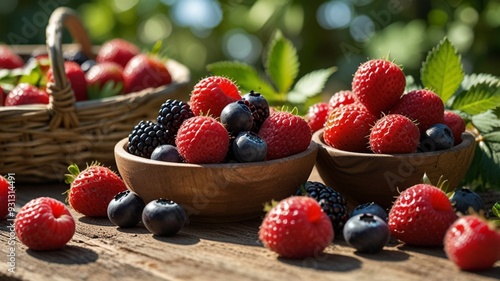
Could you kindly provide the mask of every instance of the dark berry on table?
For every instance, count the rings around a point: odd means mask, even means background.
[[[97,64],[95,60],[90,59],[88,60],[87,60],[81,64],[81,69],[86,73],[94,66]]]
[[[248,93],[243,96],[242,99],[249,103],[252,114],[254,121],[254,125],[251,131],[258,132],[262,124],[270,115],[270,111],[268,103],[264,96],[259,93],[252,90]]]
[[[255,162],[264,161],[267,153],[267,145],[265,141],[259,136],[255,133],[250,131],[245,131],[238,134],[231,144],[233,155],[238,162]]]
[[[390,231],[386,222],[377,216],[363,213],[350,218],[346,223],[343,230],[343,235],[346,242],[352,247],[356,249],[361,253],[375,253],[380,251],[389,242],[390,236]]]
[[[442,150],[448,149],[454,146],[454,139],[452,130],[446,125],[439,123],[429,127],[426,131],[422,133],[419,146],[419,151],[426,152]]]
[[[379,217],[380,218],[387,222],[388,218],[388,213],[379,205],[373,202],[367,202],[369,203],[364,203],[355,207],[353,211],[351,212],[350,217],[353,217],[359,214],[365,213],[369,213]]]
[[[465,215],[470,214],[469,209],[472,208],[474,212],[478,213],[481,211],[485,212],[485,204],[482,198],[475,192],[469,189],[463,188],[457,188],[450,199],[455,211],[459,212]]]
[[[251,112],[249,108],[242,99],[241,101],[232,102],[225,106],[221,113],[220,117],[220,121],[224,126],[230,134],[235,136],[239,133],[243,131],[248,131],[252,128],[253,124],[253,117]]]
[[[63,53],[63,56],[66,61],[72,61],[78,63],[80,66],[86,61],[90,59],[81,51],[77,50],[71,50],[73,51],[68,51]]]
[[[166,145],[161,145],[155,148],[152,153],[150,159],[155,160],[166,162],[182,163],[183,161],[176,147],[170,144],[164,144]]]
[[[161,106],[157,118],[157,123],[163,125],[167,130],[168,143],[175,146],[175,139],[177,132],[183,121],[194,116],[194,115],[189,104],[180,100],[176,100],[168,99]]]
[[[148,203],[144,209],[142,215],[142,221],[146,228],[153,234],[161,236],[172,236],[179,232],[183,228],[187,221],[187,216],[183,208],[173,201],[165,199],[157,199]]]
[[[145,206],[144,202],[140,196],[134,192],[129,191],[131,190],[127,190],[119,193],[112,199],[108,205],[107,210],[107,215],[110,221],[114,224],[120,227],[132,227],[138,224],[141,220],[142,216],[142,212]]]
[[[323,210],[328,216],[332,223],[333,228],[336,234],[341,234],[345,223],[346,223],[349,218],[349,213],[346,200],[344,196],[330,187],[323,184],[323,183],[311,181],[307,181],[304,185],[299,187],[295,195],[305,195],[313,198],[318,201]],[[336,235],[337,237],[341,235]]]
[[[128,152],[134,155],[147,158],[150,158],[152,153],[156,147],[167,143],[166,134],[166,128],[159,124],[155,123],[151,121],[140,121],[133,129],[128,138]]]

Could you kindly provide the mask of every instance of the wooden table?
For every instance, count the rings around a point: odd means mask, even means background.
[[[422,248],[410,247],[395,243],[387,245],[381,253],[369,255],[357,253],[340,239],[336,239],[321,256],[300,260],[283,259],[263,247],[259,241],[257,233],[262,218],[237,223],[209,224],[191,223],[176,236],[167,238],[153,236],[142,226],[129,229],[119,229],[111,224],[107,219],[90,219],[72,211],[76,224],[76,234],[63,250],[44,252],[37,252],[29,250],[18,241],[15,245],[15,273],[9,272],[9,221],[3,220],[0,224],[0,280],[32,280],[36,281],[85,280],[118,280],[122,281],[179,280],[375,280],[500,280],[500,261],[491,270],[478,273],[463,272],[457,269],[440,248]],[[64,201],[65,197],[62,193],[67,189],[68,185],[55,183],[51,185],[17,184],[18,208],[33,198],[44,196],[50,196]],[[313,171],[312,180],[317,179],[317,174]]]

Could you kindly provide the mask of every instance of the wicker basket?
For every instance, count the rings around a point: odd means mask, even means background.
[[[168,99],[184,99],[189,95],[190,71],[180,63],[170,60],[166,64],[172,76],[172,83],[166,86],[148,89],[138,92],[97,100],[75,102],[74,94],[65,75],[62,39],[63,28],[67,29],[86,55],[94,58],[92,48],[86,32],[78,16],[73,10],[63,7],[55,10],[51,16],[46,30],[47,36],[46,46],[54,75],[54,83],[48,85],[47,90],[51,96],[49,105],[32,105],[8,107],[0,107],[0,174],[14,173],[18,182],[39,182],[62,181],[68,165],[74,163],[81,165],[97,160],[106,165],[114,166],[113,146],[121,139],[127,136],[135,125],[141,120],[155,120],[162,103]]]

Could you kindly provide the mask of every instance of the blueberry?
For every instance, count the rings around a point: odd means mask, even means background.
[[[350,217],[353,217],[359,214],[364,213],[369,213],[379,217],[380,218],[387,222],[388,218],[388,215],[386,211],[379,205],[373,202],[368,202],[370,203],[366,203],[359,205],[351,212]]]
[[[107,212],[108,217],[111,222],[116,225],[120,227],[132,227],[136,225],[141,221],[141,217],[145,204],[143,200],[135,193],[127,190],[119,193],[112,199],[108,205]]]
[[[236,136],[240,132],[244,131],[248,131],[252,128],[253,124],[253,118],[252,113],[248,106],[241,99],[240,101],[233,102],[225,106],[221,113],[220,118],[221,123],[223,124],[231,135]]]
[[[246,132],[241,132],[237,135],[232,144],[232,151],[234,156],[238,162],[255,162],[262,161],[265,159],[267,152],[267,146],[266,142],[255,133],[250,131],[244,131]]]
[[[152,201],[147,204],[142,213],[142,221],[146,228],[153,234],[161,236],[172,236],[179,232],[186,223],[187,219],[187,216],[183,208],[173,201],[166,199],[158,199]]]
[[[87,60],[81,64],[81,68],[83,72],[87,73],[91,68],[97,64],[98,63],[94,60],[91,59]]]
[[[155,148],[152,153],[150,159],[155,160],[167,162],[172,162],[179,163],[183,162],[181,157],[176,147],[172,145],[168,144],[164,144],[166,145],[161,145]]]
[[[346,223],[343,230],[343,235],[345,240],[350,246],[355,248],[361,253],[375,253],[380,251],[388,242],[390,238],[390,231],[386,222],[377,216],[370,214],[363,213],[352,217]]]
[[[469,214],[469,208],[472,208],[478,214],[481,210],[485,212],[485,204],[482,198],[475,192],[465,188],[459,188],[455,190],[455,191],[450,200],[456,211],[465,214]]]
[[[452,130],[448,126],[444,124],[439,123],[430,127],[424,132],[422,134],[420,139],[419,150],[423,152],[427,152],[434,151],[443,150],[451,148],[454,144],[454,140]]]
[[[90,59],[81,51],[79,50],[71,50],[73,51],[68,51],[63,54],[64,59],[67,61],[72,61],[77,63],[80,65],[81,65],[86,61]]]

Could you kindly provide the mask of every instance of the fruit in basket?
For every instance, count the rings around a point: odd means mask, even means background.
[[[190,103],[192,111],[196,115],[209,115],[215,118],[220,117],[220,115],[225,106],[232,102],[238,101],[242,98],[235,83],[226,77],[216,76],[210,76],[200,80],[194,87],[190,97]]]
[[[383,220],[387,222],[388,218],[388,214],[387,214],[386,210],[376,203],[372,202],[368,202],[359,205],[354,208],[350,215],[350,218],[363,213],[369,213],[374,215],[377,216]]]
[[[370,213],[361,213],[350,218],[346,223],[343,230],[343,236],[348,245],[356,249],[362,253],[375,253],[381,251],[385,245],[389,242],[390,236],[390,231],[386,221],[377,216]]]
[[[485,204],[482,198],[475,192],[469,189],[461,187],[456,189],[453,194],[450,198],[450,200],[456,212],[460,212],[462,214],[466,215],[471,213],[469,208],[472,208],[472,212],[478,213],[485,212]]]
[[[112,62],[104,62],[95,65],[86,72],[85,75],[87,81],[88,93],[88,98],[92,100],[93,99],[98,99],[122,94],[124,86],[123,67],[116,63]]]
[[[301,117],[290,112],[282,111],[275,111],[265,120],[260,129],[258,135],[267,143],[267,154],[266,159],[269,160],[286,157],[306,150],[310,144],[312,136],[311,129],[305,120]]]
[[[4,102],[4,106],[11,106],[33,104],[49,104],[49,97],[48,93],[43,90],[37,88],[37,87],[27,83],[20,83],[15,86],[7,95]]]
[[[369,135],[369,140],[370,148],[374,153],[387,154],[394,154],[411,153],[416,152],[419,144],[420,134],[418,127],[411,119],[399,114],[388,114],[377,121],[374,126],[373,126]]]
[[[173,81],[169,71],[162,60],[158,57],[141,53],[130,59],[124,68],[123,74],[125,85],[125,93],[137,92],[149,88],[154,88],[169,84]]]
[[[269,105],[267,100],[264,96],[257,92],[256,93],[252,89],[249,93],[245,94],[242,98],[249,107],[252,113],[254,121],[254,125],[252,128],[252,132],[258,133],[259,130],[263,122],[268,118],[270,114],[270,110]]]
[[[442,190],[435,186],[428,184],[417,184],[401,192],[390,210],[388,224],[392,235],[396,238],[407,244],[419,246],[441,246],[446,232],[451,225],[457,218],[454,210],[447,196]]]
[[[424,89],[420,89],[411,91],[402,96],[400,100],[390,110],[390,114],[400,114],[409,118],[415,122],[419,128],[421,133],[425,132],[432,125],[443,122],[444,110],[444,105],[442,99],[432,91]]]
[[[189,104],[185,102],[179,100],[167,99],[161,106],[157,118],[157,122],[165,127],[168,131],[168,133],[172,141],[168,142],[174,144],[173,138],[174,139],[177,132],[184,120],[185,120],[194,116],[194,114]]]
[[[75,232],[75,223],[71,214],[65,204],[53,198],[47,197],[40,197],[32,200],[25,204],[20,210],[16,216],[14,226],[17,238],[25,245],[32,250],[38,251],[59,249],[66,245],[71,239]]]
[[[176,145],[181,156],[187,163],[200,164],[221,163],[225,158],[228,151],[229,143],[229,133],[223,125],[214,118],[206,116],[195,116],[184,121],[178,131],[176,139]]]
[[[155,160],[167,162],[181,163],[184,161],[183,160],[178,151],[176,146],[169,144],[165,144],[159,146],[154,149],[151,155],[150,159]]]
[[[379,59],[374,59],[366,62],[360,65],[354,75],[352,82],[352,91],[356,100],[363,104],[371,113],[378,117],[383,113],[388,112],[400,99],[404,91],[406,84],[406,78],[401,68],[394,63],[387,60]]]
[[[127,64],[132,58],[140,53],[140,49],[134,44],[126,40],[118,38],[114,38],[104,43],[99,50],[96,57],[96,61],[99,63],[106,62],[114,62],[120,65],[124,68]]]
[[[151,121],[146,121],[142,120],[136,125],[135,125],[128,137],[128,142],[127,149],[129,153],[136,155],[141,157],[150,158],[153,151],[160,145],[169,144],[167,137],[167,131],[163,125],[155,123]]]
[[[12,50],[9,46],[0,44],[0,69],[12,69],[19,68],[23,67],[24,63],[23,59]]]
[[[138,224],[141,220],[142,216],[142,212],[145,206],[145,204],[141,197],[136,193],[129,190],[124,191],[120,192],[109,202],[107,209],[107,215],[110,221],[117,226],[124,228],[128,227],[132,227]]]
[[[5,218],[8,214],[9,216],[9,192],[11,189],[10,184],[5,177],[1,176],[0,177],[0,219]],[[15,195],[14,198],[12,199],[15,199]]]
[[[252,129],[254,122],[253,116],[251,111],[249,107],[245,104],[244,100],[238,100],[240,101],[232,102],[225,106],[221,113],[220,117],[220,121],[232,136],[236,136],[243,131],[248,131]]]
[[[462,133],[465,132],[466,126],[465,122],[464,121],[460,115],[452,111],[446,110],[444,112],[443,120],[443,124],[447,125],[452,131],[454,140],[454,145],[456,145],[462,142]]]
[[[238,162],[242,163],[247,162],[255,162],[264,161],[267,153],[267,145],[265,141],[260,138],[257,134],[251,131],[245,131],[239,133],[234,139],[231,144],[232,154]]]
[[[323,211],[319,203],[312,198],[301,196],[292,196],[281,201],[268,212],[262,222],[259,229],[259,239],[265,247],[277,253],[280,257],[287,258],[299,258],[314,257],[322,253],[327,246],[331,243],[334,237],[334,231],[330,219]]]
[[[307,111],[306,119],[313,133],[324,127],[326,121],[328,117],[329,109],[329,107],[327,103],[323,102],[319,102],[312,105],[308,108],[308,113]]]
[[[179,232],[185,225],[188,219],[185,210],[174,201],[166,199],[157,199],[148,203],[143,210],[142,215],[142,220],[145,227],[152,233],[159,236],[172,236]]]
[[[86,216],[93,217],[102,217],[107,216],[107,210],[109,202],[114,198],[116,194],[127,189],[126,185],[120,177],[114,172],[110,168],[102,166],[99,163],[95,162],[87,166],[85,170],[81,171],[77,165],[73,164],[68,167],[69,174],[66,175],[65,182],[71,185],[68,194],[68,201],[71,207],[76,211]]]
[[[80,66],[86,61],[90,59],[80,50],[70,50],[68,51],[63,53],[63,56],[64,60],[69,61],[75,62],[79,64]]]
[[[78,63],[70,61],[65,61],[64,63],[65,73],[68,80],[74,93],[75,99],[77,101],[84,101],[88,99],[87,92],[87,82],[85,74]],[[51,67],[47,73],[47,82],[54,82],[53,71]]]
[[[330,112],[334,109],[339,107],[348,105],[356,102],[354,95],[351,90],[344,90],[337,92],[331,96],[328,103],[328,108],[329,106],[328,112]]]
[[[329,115],[325,125],[323,136],[325,143],[332,147],[342,150],[354,152],[368,152],[368,138],[371,128],[377,120],[376,116],[369,112],[365,107],[358,103],[355,103],[333,109]]]
[[[322,209],[327,215],[331,221],[335,233],[342,233],[343,228],[345,224],[349,218],[349,213],[348,209],[347,202],[343,195],[336,191],[332,188],[323,184],[323,183],[311,181],[307,181],[304,185],[299,187],[295,195],[302,195],[310,197],[316,200],[320,205]]]
[[[443,150],[451,148],[454,144],[454,140],[453,133],[447,125],[440,123],[431,126],[424,132],[421,135],[419,146],[419,150],[424,152],[433,151]]]

